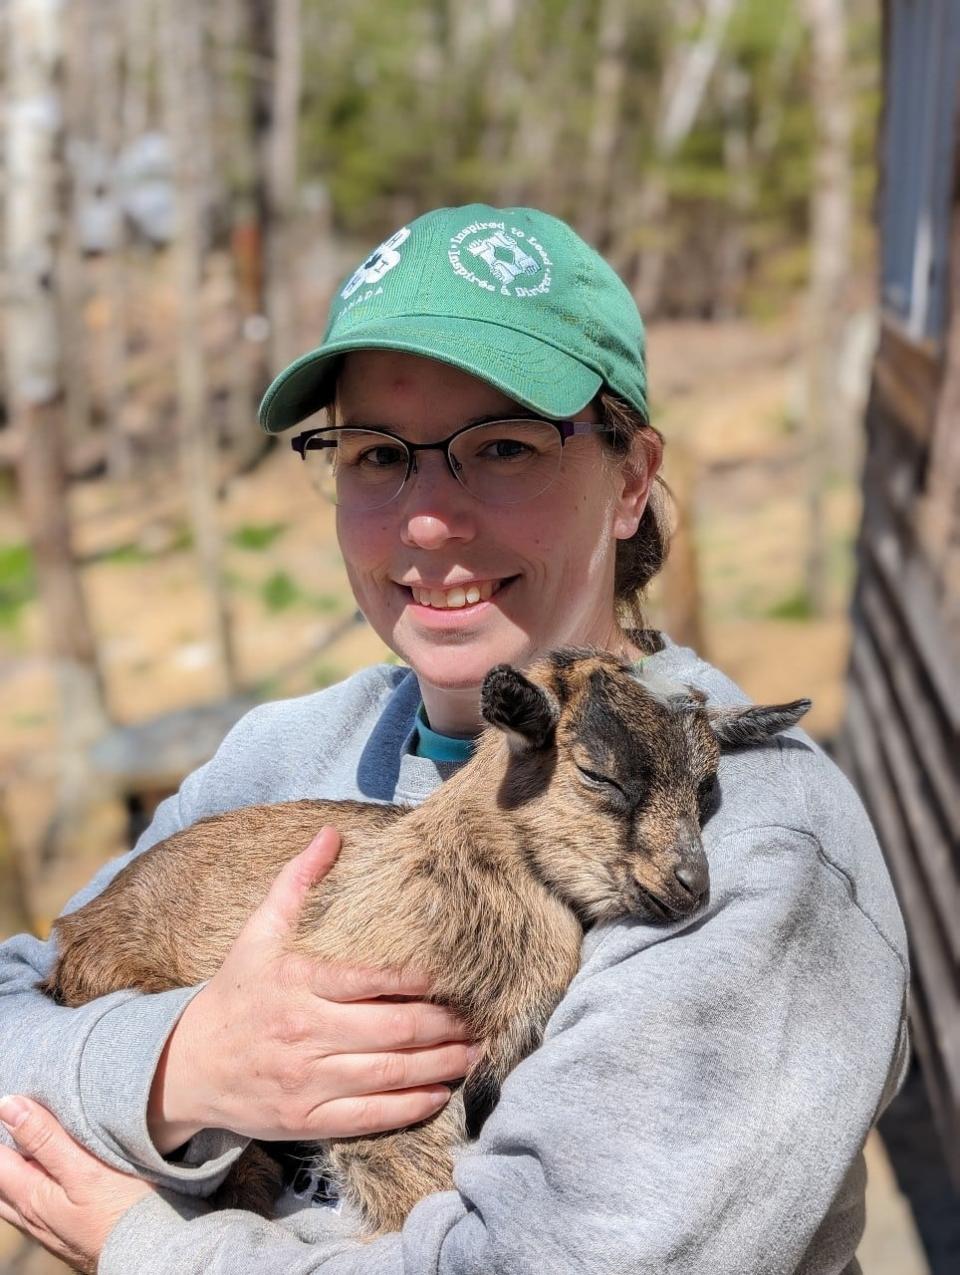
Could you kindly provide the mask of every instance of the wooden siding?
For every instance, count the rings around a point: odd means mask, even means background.
[[[941,243],[936,269],[950,281],[941,339],[912,335],[899,313],[885,312],[866,417],[867,449],[864,477],[864,516],[859,542],[846,718],[836,745],[838,758],[857,785],[876,826],[901,902],[910,936],[913,972],[911,1015],[913,1034],[952,1175],[960,1190],[960,188],[958,90],[959,66],[945,82],[953,131],[947,152],[955,157],[941,212],[951,230]],[[887,97],[897,94],[898,32],[903,0],[887,0]],[[885,198],[901,156],[889,131],[883,146]],[[914,136],[901,145],[940,147],[944,140]],[[897,115],[888,99],[885,114],[888,122]],[[917,18],[925,5],[908,5]],[[925,0],[932,12],[940,0]],[[891,224],[880,216],[885,235]]]

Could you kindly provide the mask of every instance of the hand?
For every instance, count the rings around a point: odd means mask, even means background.
[[[147,1115],[151,1136],[161,1155],[170,1152],[203,1128],[221,1128],[264,1140],[311,1140],[363,1135],[406,1126],[426,1118],[443,1106],[451,1094],[444,1082],[464,1076],[472,1060],[465,1026],[446,1009],[421,1000],[382,1002],[381,997],[424,997],[429,991],[428,979],[417,974],[320,965],[288,949],[309,889],[331,868],[341,845],[336,829],[327,827],[280,872],[262,906],[253,914],[216,975],[190,1003],[170,1037],[155,1076]]]
[[[16,1097],[0,1101],[0,1119],[12,1134],[21,1154],[0,1145],[0,1218],[12,1224],[76,1270],[93,1273],[109,1233],[125,1211],[153,1190],[151,1185],[104,1165],[75,1141],[45,1108],[27,1099]]]

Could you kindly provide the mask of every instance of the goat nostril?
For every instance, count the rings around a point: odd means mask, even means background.
[[[675,876],[685,891],[696,898],[703,894],[705,887],[704,873],[697,866],[681,865],[675,869]]]

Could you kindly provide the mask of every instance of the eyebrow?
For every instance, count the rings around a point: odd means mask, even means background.
[[[477,425],[481,425],[506,420],[518,420],[525,419],[538,420],[549,419],[542,414],[531,409],[518,405],[516,409],[486,414],[466,420],[456,427],[457,430]],[[395,426],[361,420],[349,420],[344,418],[339,422],[343,427],[395,434],[397,430]]]

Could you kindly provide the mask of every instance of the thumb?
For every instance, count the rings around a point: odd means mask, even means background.
[[[251,919],[251,926],[265,935],[277,938],[286,937],[295,927],[305,900],[311,888],[325,876],[335,862],[341,846],[340,834],[336,828],[328,825],[322,828],[303,851],[287,863],[274,880],[266,897]]]
[[[31,1159],[57,1181],[69,1170],[77,1171],[88,1154],[84,1152],[45,1107],[21,1096],[11,1096],[0,1099],[0,1120],[13,1138],[20,1152]]]

